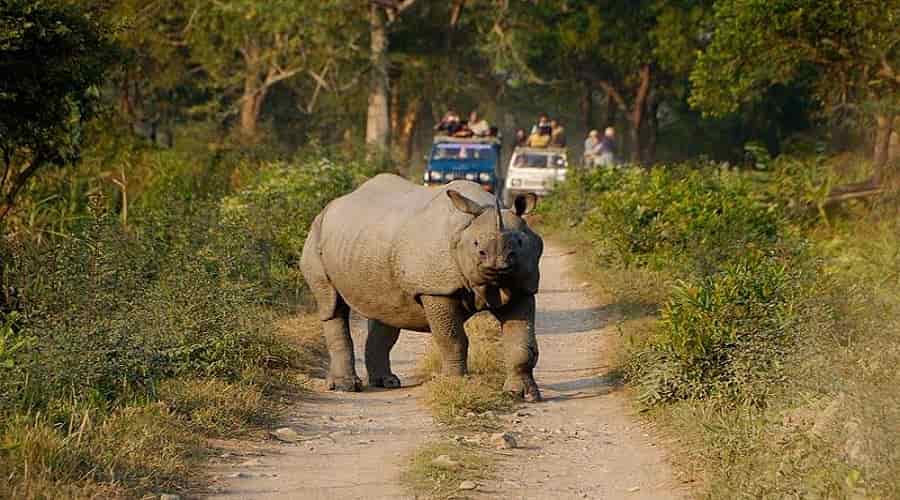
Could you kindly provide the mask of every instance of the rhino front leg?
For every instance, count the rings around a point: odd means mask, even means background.
[[[386,325],[376,320],[368,320],[368,333],[366,343],[365,360],[368,373],[369,385],[374,387],[397,388],[401,386],[399,378],[391,371],[390,362],[390,351],[396,343],[399,337],[400,329]]]
[[[437,296],[423,296],[422,301],[432,334],[432,338],[434,343],[440,351],[442,363],[442,374],[452,376],[462,376],[467,374],[467,362],[468,340],[463,327],[468,315],[458,300],[451,297]]]
[[[534,329],[535,309],[535,300],[533,294],[513,302],[495,313],[502,325],[502,339],[507,375],[504,385],[504,390],[532,402],[542,400],[540,391],[534,379],[533,370],[537,363],[539,353]]]
[[[329,390],[355,392],[360,391],[362,384],[355,370],[355,359],[353,345],[349,327],[349,307],[340,302],[337,307],[333,318],[323,321],[324,335],[330,358],[329,371],[327,381]]]

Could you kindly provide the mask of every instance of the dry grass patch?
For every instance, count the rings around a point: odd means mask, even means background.
[[[17,416],[7,424],[0,435],[0,473],[5,478],[0,484],[0,497],[29,499],[50,498],[81,499],[135,497],[158,491],[177,491],[190,483],[189,470],[198,463],[202,456],[200,439],[182,424],[180,420],[159,404],[125,406],[106,416],[92,409],[74,410],[66,423],[54,422],[41,415]]]
[[[451,498],[464,498],[459,486],[465,481],[482,481],[490,478],[493,460],[484,450],[472,445],[460,443],[434,442],[420,448],[412,458],[403,479],[409,489],[417,496],[440,499]]]

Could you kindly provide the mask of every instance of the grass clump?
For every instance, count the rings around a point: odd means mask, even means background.
[[[459,486],[464,480],[474,481],[490,479],[492,460],[485,451],[476,446],[462,443],[439,441],[420,447],[411,459],[410,464],[403,478],[408,487],[416,494],[438,499],[449,498],[457,498],[460,493]],[[449,461],[437,459],[445,456]]]
[[[465,326],[469,341],[468,361],[469,375],[465,377],[447,377],[439,375],[441,364],[439,352],[436,347],[432,348],[419,364],[420,375],[433,377],[427,386],[426,402],[436,419],[443,424],[458,426],[482,426],[491,424],[483,418],[466,417],[468,413],[482,414],[489,411],[505,411],[512,407],[513,399],[502,390],[505,375],[500,342],[500,325],[496,318],[489,313],[481,313],[472,317]]]

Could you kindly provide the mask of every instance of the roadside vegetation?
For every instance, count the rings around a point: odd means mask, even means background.
[[[315,151],[282,161],[235,157],[217,161],[230,167],[214,173],[193,168],[206,159],[135,145],[124,159],[134,171],[146,168],[141,185],[129,187],[127,220],[116,205],[126,198],[60,179],[78,205],[64,205],[57,198],[48,201],[3,244],[3,322],[0,326],[0,476],[0,498],[139,497],[148,493],[177,492],[203,481],[197,468],[208,446],[203,438],[245,435],[264,430],[302,389],[307,376],[320,375],[327,358],[316,321],[305,316],[306,293],[296,263],[310,221],[327,202],[352,188],[368,174],[364,166],[346,160],[339,168]],[[103,161],[102,151],[87,151],[81,167],[86,171]],[[47,212],[66,209],[72,214],[62,223]],[[54,189],[45,184],[32,189]]]
[[[678,466],[699,481],[702,495],[709,498],[807,496],[892,498],[900,494],[900,461],[896,445],[900,436],[900,400],[896,367],[900,359],[900,267],[896,193],[867,202],[828,206],[828,187],[858,172],[833,168],[836,162],[820,157],[756,157],[755,168],[738,170],[715,164],[688,164],[596,171],[575,175],[541,206],[545,224],[560,237],[573,242],[596,285],[628,313],[619,364],[634,395],[654,419],[680,438]]]

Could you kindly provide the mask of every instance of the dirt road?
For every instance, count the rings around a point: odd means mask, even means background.
[[[591,299],[572,272],[572,256],[563,249],[548,244],[541,264],[542,280],[538,297],[537,330],[541,355],[536,376],[546,399],[545,403],[524,406],[518,413],[505,417],[509,430],[518,436],[520,448],[508,451],[497,468],[497,479],[478,485],[478,490],[466,494],[476,498],[545,499],[664,499],[681,497],[661,449],[655,445],[653,436],[636,420],[625,399],[605,375],[608,370],[605,353],[611,337],[617,335],[610,307]],[[299,405],[282,426],[298,431],[297,443],[266,443],[226,458],[215,467],[217,499],[372,499],[411,498],[398,481],[406,462],[417,447],[437,435],[429,414],[421,402],[422,387],[407,387],[391,391],[369,389],[359,394],[321,393]],[[429,336],[404,331],[392,354],[394,367],[404,384],[412,382],[415,364],[428,348]],[[362,359],[361,322],[355,323],[354,333],[358,362]],[[366,371],[360,362],[358,369],[362,377]]]
[[[607,375],[612,340],[617,334],[615,308],[593,299],[573,273],[574,256],[562,248],[549,245],[541,261],[541,288],[537,298],[536,328],[540,352],[536,378],[545,399],[545,403],[527,406],[507,419],[511,431],[520,438],[520,446],[497,467],[497,480],[478,486],[483,498],[534,499],[670,499],[684,496],[650,430],[639,422],[625,397]]]

